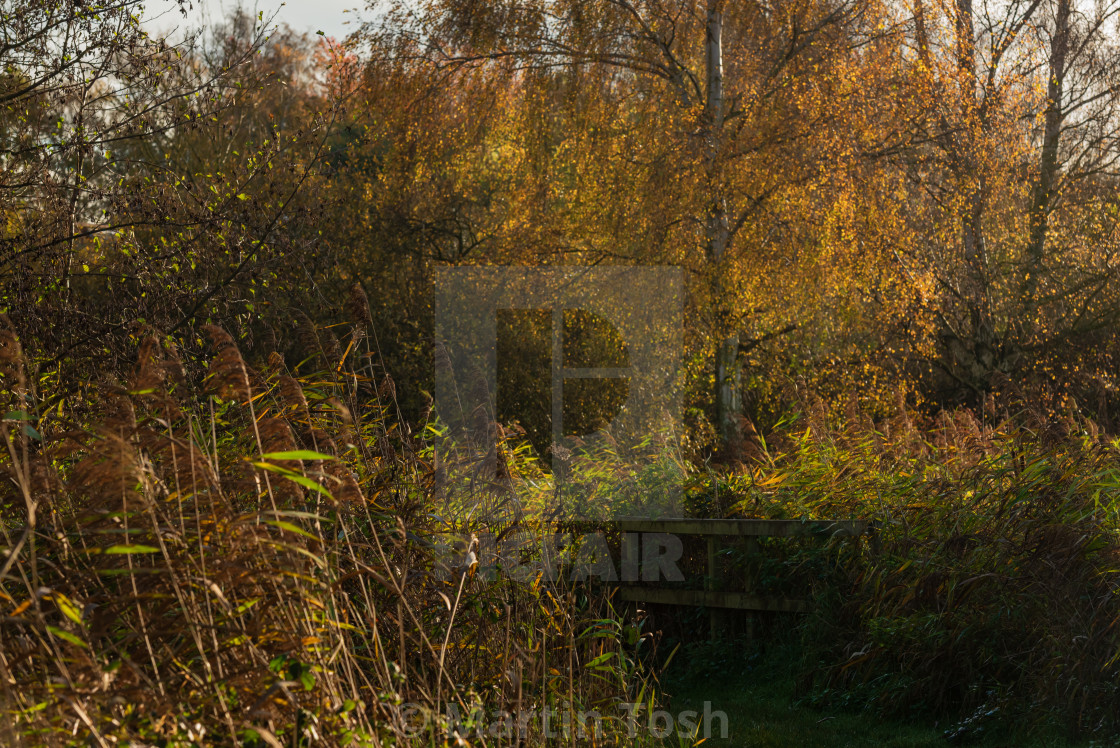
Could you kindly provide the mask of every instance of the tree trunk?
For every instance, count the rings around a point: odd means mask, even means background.
[[[984,169],[985,146],[982,134],[988,126],[981,108],[981,94],[977,69],[973,0],[956,0],[956,50],[959,75],[958,101],[963,122],[970,123],[955,137],[954,154],[961,173],[972,179],[962,187],[968,191],[966,214],[960,219],[963,265],[960,291],[966,314],[960,338],[954,334],[945,336],[952,370],[956,370],[958,378],[976,393],[986,391],[991,372],[998,366],[998,344],[991,314],[990,271],[985,232],[987,199]],[[980,135],[972,131],[972,126],[981,130]]]
[[[713,272],[713,300],[719,310],[717,317],[717,333],[722,339],[716,358],[715,394],[718,426],[722,446],[730,452],[737,450],[741,444],[740,410],[741,369],[739,361],[739,343],[738,320],[730,308],[724,281],[723,265],[729,241],[729,218],[721,171],[721,142],[725,111],[722,56],[723,15],[718,0],[714,0],[708,4],[705,44],[706,78],[705,122],[706,128],[706,150],[710,203],[706,225],[706,253]]]
[[[1058,153],[1064,116],[1062,101],[1066,71],[1071,10],[1071,0],[1058,0],[1049,61],[1047,103],[1044,119],[1044,129],[1038,176],[1035,187],[1030,216],[1030,228],[1024,297],[1027,307],[1027,318],[1034,319],[1030,308],[1037,289],[1037,276],[1044,258],[1049,213],[1058,171]]]
[[[984,227],[986,200],[982,160],[983,142],[967,128],[959,137],[957,155],[964,167],[962,171],[973,178],[975,183],[968,185],[969,197],[967,214],[962,218],[962,239],[964,259],[969,276],[964,285],[965,297],[973,324],[973,333],[978,333],[988,316],[988,267]],[[977,65],[972,0],[958,0],[956,25],[958,65],[960,73],[960,106],[965,123],[975,123],[980,129],[987,129],[979,110]]]
[[[742,445],[741,422],[741,367],[739,361],[739,350],[740,340],[737,332],[727,336],[723,341],[717,355],[716,374],[717,419],[723,446],[731,453],[737,452]]]

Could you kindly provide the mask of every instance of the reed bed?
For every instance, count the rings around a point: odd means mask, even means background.
[[[204,329],[211,357],[206,371],[192,372],[169,342],[150,330],[138,331],[137,362],[125,381],[102,383],[76,406],[38,379],[9,326],[0,327],[0,361],[5,416],[0,425],[4,482],[0,587],[0,741],[6,744],[311,745],[523,745],[537,743],[541,722],[495,727],[493,715],[596,710],[605,717],[592,743],[607,744],[625,730],[618,704],[654,700],[650,679],[638,663],[636,642],[603,596],[539,574],[528,578],[480,569],[474,533],[499,526],[514,532],[526,518],[515,513],[449,518],[436,510],[444,506],[506,506],[519,471],[539,470],[517,447],[499,438],[472,486],[448,485],[440,476],[457,455],[440,447],[438,423],[405,424],[399,417],[393,381],[378,371],[364,325],[347,326],[344,342],[302,319],[296,356],[260,349],[258,367],[249,366],[231,335],[215,325]]]

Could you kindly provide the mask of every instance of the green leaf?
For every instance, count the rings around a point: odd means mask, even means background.
[[[307,671],[305,671],[299,675],[299,680],[302,684],[305,690],[306,691],[310,691],[314,688],[315,680],[313,674]]]
[[[76,646],[87,649],[89,647],[80,638],[73,634],[53,626],[47,626],[48,631],[54,635]]]
[[[294,450],[292,451],[273,452],[262,454],[262,458],[268,460],[332,460],[337,459],[332,456],[308,450]]]
[[[239,605],[236,611],[237,614],[241,614],[250,608],[254,605],[259,602],[260,598],[253,598]]]
[[[135,554],[158,553],[160,549],[155,547],[139,544],[119,544],[108,547],[101,552],[105,555],[120,555]]]
[[[333,501],[334,497],[328,490],[316,482],[291,470],[275,465],[263,462],[253,462],[252,464],[256,467],[277,473],[294,482],[322,494]]]
[[[318,540],[318,538],[299,527],[291,523],[280,520],[266,520],[264,523],[272,526],[307,537],[313,540]]]
[[[121,568],[117,569],[97,569],[96,574],[103,576],[117,576],[143,574],[160,574],[164,571],[160,569],[136,568]]]
[[[261,513],[278,517],[292,517],[326,523],[333,523],[334,519],[312,512],[293,510],[266,510]]]
[[[614,657],[615,653],[613,652],[607,652],[596,657],[586,665],[588,668],[597,669],[607,669],[602,667],[602,665]]]
[[[255,467],[277,473],[286,476],[298,475],[294,471],[280,466],[265,462],[258,462],[254,461],[252,463]]]
[[[288,475],[284,477],[296,483],[319,493],[334,501],[334,498],[330,492],[318,483],[310,479],[300,475]]]
[[[60,593],[53,593],[52,598],[61,612],[68,618],[78,624],[82,624],[82,619],[81,610],[68,598]]]

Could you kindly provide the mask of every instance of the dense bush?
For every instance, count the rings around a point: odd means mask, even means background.
[[[832,428],[810,408],[791,426],[783,453],[763,452],[759,465],[727,486],[744,497],[737,509],[752,516],[866,517],[878,522],[877,545],[839,542],[817,550],[776,548],[782,585],[799,578],[817,583],[819,609],[804,626],[803,693],[809,700],[873,708],[884,713],[948,720],[947,737],[965,738],[998,728],[1027,729],[1056,723],[1076,734],[1114,728],[1117,701],[1118,583],[1120,481],[1116,475],[1120,444],[1101,436],[1092,421],[1068,417],[1052,428],[983,424],[968,411],[946,414],[923,425],[903,410],[881,424]]]

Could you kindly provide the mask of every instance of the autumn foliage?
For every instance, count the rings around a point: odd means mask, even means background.
[[[1024,0],[889,3],[878,0],[433,0],[376,4],[345,41],[303,34],[242,11],[175,42],[145,27],[139,0],[0,2],[0,506],[0,740],[209,740],[273,745],[405,741],[405,703],[438,715],[447,703],[600,705],[662,698],[651,676],[657,632],[637,630],[597,592],[473,576],[471,563],[448,567],[440,533],[470,535],[498,519],[520,529],[543,519],[498,511],[462,522],[440,515],[453,448],[432,405],[435,373],[434,275],[445,266],[674,266],[685,273],[681,424],[671,441],[651,434],[698,516],[860,516],[882,525],[880,553],[775,547],[775,577],[814,580],[821,615],[801,623],[805,699],[952,720],[955,739],[1032,714],[1078,733],[1112,730],[1115,707],[1117,365],[1120,108],[1120,1]],[[548,495],[552,418],[538,374],[548,372],[549,320],[524,309],[499,317],[501,365],[482,478],[451,499],[497,506]],[[591,448],[573,458],[594,492],[650,487]],[[585,350],[613,362],[625,345],[580,317]],[[572,423],[589,424],[622,390],[606,390],[577,402]]]

